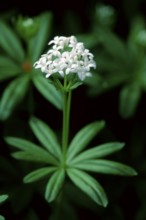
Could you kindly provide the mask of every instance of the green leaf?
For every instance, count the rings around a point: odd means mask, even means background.
[[[49,152],[45,150],[31,142],[20,138],[8,137],[6,137],[5,140],[7,143],[23,151],[21,152],[19,152],[13,153],[13,156],[18,159],[25,159],[25,155],[26,156],[26,160],[28,160],[42,162],[54,164],[56,164],[58,163],[55,158],[48,153]]]
[[[45,193],[45,197],[48,202],[52,202],[58,195],[61,189],[64,182],[65,176],[65,171],[62,169],[57,170],[54,174],[53,173],[49,180],[47,184]]]
[[[126,44],[119,39],[121,38],[119,38],[113,33],[109,30],[105,29],[105,30],[98,27],[97,31],[97,35],[100,40],[102,43],[107,52],[116,59],[118,59],[123,63],[128,64],[128,62],[127,55],[126,57],[128,51],[126,47]]]
[[[31,117],[30,122],[29,120],[30,126],[33,132],[43,146],[53,155],[59,159],[60,159],[61,155],[61,150],[57,140],[57,138],[55,134],[51,128],[49,126],[39,119],[35,117]]]
[[[116,162],[107,160],[97,159],[99,160],[92,159],[91,160],[87,160],[77,163],[73,165],[72,166],[72,167],[89,171],[91,171],[99,173],[109,174],[120,175],[129,176],[133,176],[137,175],[137,173],[134,169],[129,166]]]
[[[74,158],[72,162],[71,163],[71,164],[79,162],[83,160],[98,158],[104,157],[109,155],[115,152],[120,150],[124,147],[124,143],[114,142],[110,143],[107,143],[100,145],[96,147],[94,147],[85,151],[84,151]]]
[[[0,195],[0,203],[3,203],[8,197],[8,195],[4,194],[2,195]]]
[[[137,84],[129,84],[131,85],[127,85],[121,90],[120,95],[119,111],[122,117],[124,118],[128,118],[133,116],[135,112],[138,105],[139,101],[141,97],[141,93],[142,93],[140,86]]]
[[[22,100],[26,93],[29,85],[29,79],[28,75],[24,75],[26,76],[20,77],[14,80],[8,85],[4,91],[4,92],[1,98],[0,107],[0,120],[4,120],[8,118],[13,111],[17,104]]]
[[[130,32],[128,39],[128,43],[130,44],[134,44],[134,46],[137,42],[137,40],[138,34],[141,32],[139,31],[145,30],[145,20],[144,18],[140,16],[136,16],[136,17],[132,19],[131,25]]]
[[[0,21],[0,47],[11,57],[17,61],[22,62],[24,59],[24,52],[20,42],[18,38],[10,27],[7,26],[4,22]]]
[[[21,72],[21,70],[20,66],[13,62],[12,60],[5,56],[0,56],[0,81],[17,75]]]
[[[61,93],[51,84],[50,80],[49,80],[42,75],[43,74],[36,74],[38,73],[34,74],[33,81],[34,84],[37,89],[43,96],[45,98],[56,107],[61,110],[63,105],[63,98]]]
[[[92,177],[86,173],[77,169],[68,169],[67,172],[68,175],[74,184],[90,197],[90,198],[98,204],[102,206],[106,207],[108,202],[107,197],[104,191],[104,190],[100,184]]]
[[[26,183],[34,182],[45,177],[46,176],[47,176],[51,173],[56,170],[56,167],[45,167],[41,168],[31,172],[28,174],[23,178],[23,182]]]
[[[48,159],[41,156],[43,155],[39,156],[34,153],[33,154],[27,151],[17,151],[19,152],[12,153],[11,156],[16,159],[19,160],[23,160],[32,162],[41,163],[46,163],[50,164],[51,163],[47,160]]]
[[[77,35],[77,37],[78,41],[83,42],[85,45],[85,47],[90,48],[94,47],[95,46],[99,43],[99,38],[98,40],[97,36],[92,33],[93,34],[85,34]]]
[[[5,218],[4,217],[0,215],[0,220],[5,220]]]
[[[49,12],[48,12],[41,14],[38,18],[39,25],[39,29],[35,36],[34,37],[30,39],[29,44],[29,54],[31,58],[32,56],[32,62],[36,62],[41,55],[41,54],[48,39],[49,39],[51,26],[52,18],[52,14]]]
[[[103,121],[97,121],[99,122],[94,122],[89,124],[81,129],[75,136],[71,142],[68,149],[67,154],[67,158],[69,162],[78,152],[79,152],[85,148],[88,144],[95,136],[96,135],[102,130],[105,125],[105,122]]]

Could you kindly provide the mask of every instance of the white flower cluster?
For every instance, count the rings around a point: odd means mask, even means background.
[[[89,52],[89,50],[84,48],[84,44],[80,42],[78,42],[76,38],[74,36],[68,37],[61,36],[61,37],[56,36],[53,40],[49,42],[49,45],[53,44],[53,47],[47,53],[42,55],[41,57],[34,65],[35,68],[41,68],[41,71],[45,73],[47,78],[48,77],[52,76],[51,75],[55,73],[59,73],[62,77],[71,73],[76,73],[78,76],[80,80],[84,80],[86,77],[91,76],[90,69],[91,67],[96,68],[96,65],[93,59],[93,54]]]

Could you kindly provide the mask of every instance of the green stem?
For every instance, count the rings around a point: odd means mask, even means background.
[[[66,130],[66,145],[68,145],[69,132],[70,126],[70,115],[71,101],[71,91],[69,91],[67,95],[68,95],[67,98],[67,108],[66,115],[67,113],[66,119],[67,117],[67,122],[66,127],[67,125]]]
[[[71,91],[66,91],[65,89],[67,86],[67,82],[65,77],[64,82],[64,88],[63,95],[64,99],[63,114],[63,123],[62,140],[62,146],[63,158],[63,162],[65,165],[66,158],[66,154],[68,143],[69,134],[70,118],[70,114],[71,98]]]

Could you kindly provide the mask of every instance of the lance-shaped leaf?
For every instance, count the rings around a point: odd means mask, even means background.
[[[68,161],[69,161],[79,152],[85,148],[88,144],[95,136],[96,135],[102,130],[105,125],[105,122],[103,121],[97,121],[99,122],[94,122],[90,124],[89,124],[81,129],[75,136],[71,142],[68,149],[67,153],[67,157]]]
[[[56,107],[61,110],[63,105],[63,101],[62,94],[51,84],[50,80],[49,80],[42,75],[43,74],[36,74],[38,73],[34,74],[33,78],[33,82],[38,91],[51,103]]]
[[[130,32],[128,39],[128,43],[130,44],[134,44],[132,45],[136,46],[136,44],[138,41],[138,35],[141,31],[145,30],[146,25],[145,24],[145,19],[141,16],[136,16],[136,17],[132,19],[131,25]]]
[[[43,50],[45,45],[46,45],[46,41],[47,41],[50,34],[51,24],[52,18],[52,14],[47,12],[42,14],[38,17],[39,28],[38,31],[35,36],[30,39],[29,44],[29,54],[31,58],[32,56],[32,62],[38,61],[37,60],[40,56]]]
[[[97,160],[93,159],[91,160],[86,160],[81,163],[80,162],[73,165],[72,166],[72,167],[85,170],[87,171],[91,171],[99,173],[110,174],[116,175],[133,176],[137,175],[137,172],[131,167],[124,164],[112,161],[99,159]]]
[[[127,56],[128,51],[125,44],[118,37],[110,31],[108,30],[105,31],[105,30],[98,27],[97,32],[97,34],[104,46],[107,52],[116,59],[122,60],[121,61],[122,63],[127,64],[128,64],[128,60],[126,54]]]
[[[0,81],[3,80],[4,80],[11,77],[18,75],[21,71],[20,65],[17,64],[9,58],[5,56],[0,56]]]
[[[0,107],[0,119],[3,120],[7,119],[10,115],[14,109],[17,104],[22,100],[26,93],[29,85],[29,77],[30,76],[26,75],[22,77],[20,77],[14,80],[8,85],[4,91],[4,92],[1,98]]]
[[[74,184],[90,197],[90,198],[98,204],[102,206],[106,207],[108,202],[107,197],[104,190],[100,184],[92,177],[86,173],[80,170],[76,169],[68,169],[67,172],[68,175]]]
[[[141,92],[142,92],[140,87],[139,85],[135,83],[136,84],[127,85],[121,90],[120,94],[120,98],[119,111],[122,117],[124,118],[128,118],[133,116],[135,112],[138,105],[139,101],[141,97]]]
[[[20,42],[18,38],[14,32],[13,32],[11,28],[7,26],[4,22],[0,21],[0,47],[10,56],[17,61],[22,62],[24,59],[24,52]]]
[[[53,155],[59,159],[60,159],[61,155],[61,150],[57,140],[57,138],[55,134],[51,128],[49,126],[39,119],[38,119],[35,117],[31,117],[30,122],[30,126],[33,132],[43,146]]]
[[[4,217],[0,215],[0,220],[5,220],[5,218]]]
[[[116,152],[120,150],[124,147],[124,143],[114,142],[110,143],[108,143],[102,144],[96,147],[94,147],[90,149],[84,151],[78,155],[72,160],[71,164],[72,164],[82,161],[89,159],[92,159],[104,157]]]
[[[4,194],[2,195],[0,195],[0,204],[4,202],[8,197],[8,195]],[[4,217],[0,215],[0,220],[5,220],[5,218]]]
[[[8,197],[8,195],[6,194],[2,194],[4,195],[0,195],[0,203],[3,203]]]
[[[23,150],[12,154],[15,158],[20,159],[39,162],[47,163],[52,164],[56,164],[58,163],[55,158],[48,153],[49,152],[45,150],[31,142],[20,138],[8,137],[5,138],[5,139],[7,143],[21,150]]]
[[[56,170],[56,167],[45,167],[41,168],[31,172],[28,174],[23,178],[23,182],[26,183],[34,182],[43,178],[47,176],[49,176],[49,174]]]
[[[63,185],[65,177],[65,173],[64,169],[60,169],[58,170],[53,174],[52,175],[49,180],[46,187],[45,193],[45,197],[48,202],[52,202],[58,195]]]

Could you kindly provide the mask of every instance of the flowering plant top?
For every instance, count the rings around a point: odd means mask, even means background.
[[[53,44],[52,49],[48,50],[48,52],[47,53],[42,55],[41,57],[34,65],[35,68],[41,68],[41,71],[45,73],[47,78],[48,77],[49,77],[53,74],[58,73],[63,77],[66,75],[73,73],[77,74],[78,78],[82,81],[87,77],[91,76],[90,69],[91,67],[96,68],[96,64],[94,60],[93,59],[93,54],[89,52],[89,50],[85,48],[83,43],[82,42],[78,42],[75,36],[66,37],[62,36],[56,36],[53,40],[49,42],[49,46]]]

